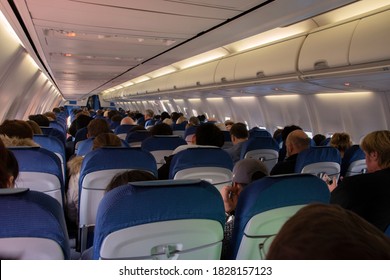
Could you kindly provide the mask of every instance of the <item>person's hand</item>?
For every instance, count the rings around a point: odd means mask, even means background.
[[[330,185],[330,183],[327,183],[329,190],[331,193],[337,186],[337,178],[335,177],[333,177],[333,179]]]
[[[234,187],[230,186],[224,186],[221,190],[221,194],[223,199],[225,211],[227,213],[229,213],[235,210],[237,204],[238,198],[237,190]]]
[[[330,192],[332,192],[337,186],[337,178],[335,176],[331,179],[327,174],[324,174],[322,177],[322,181],[323,179],[326,183]]]

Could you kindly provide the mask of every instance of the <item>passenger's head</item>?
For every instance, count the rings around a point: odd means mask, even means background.
[[[30,120],[34,121],[40,126],[45,127],[49,127],[50,123],[50,121],[45,115],[39,114],[35,114],[37,115],[31,115],[27,118]]]
[[[321,146],[322,142],[326,139],[326,136],[321,134],[315,134],[317,135],[313,136],[313,140],[316,144],[316,146]]]
[[[224,137],[223,133],[218,127],[211,123],[206,123],[197,127],[195,135],[195,141],[197,145],[206,145],[213,146],[222,147],[224,143]]]
[[[119,113],[117,114],[116,114],[111,117],[111,121],[116,123],[120,123],[122,119],[122,117]]]
[[[136,125],[136,122],[130,117],[125,117],[121,120],[120,125]]]
[[[141,170],[130,170],[132,171],[127,171],[119,173],[115,175],[107,186],[105,190],[106,193],[112,190],[117,187],[124,185],[130,182],[147,181],[155,180],[157,179],[154,175],[149,172]]]
[[[146,119],[150,119],[154,117],[154,111],[150,109],[146,109],[144,114],[145,118]]]
[[[225,129],[228,131],[230,131],[231,128],[234,123],[232,120],[226,120],[224,123]]]
[[[360,145],[366,156],[366,160],[367,168],[368,172],[373,172],[390,167],[390,130],[383,130],[381,131],[375,131],[368,134],[364,137]]]
[[[231,126],[230,131],[231,138],[233,143],[239,142],[241,140],[247,140],[249,136],[249,134],[246,125],[243,123],[237,122],[239,123],[235,123]]]
[[[168,112],[165,111],[161,113],[161,121],[162,121],[167,118],[170,118],[170,116]]]
[[[112,133],[102,133],[95,137],[95,138],[93,141],[93,145],[92,149],[94,150],[98,148],[107,147],[121,147],[122,144],[120,138],[114,134]]]
[[[55,113],[53,112],[45,112],[43,115],[47,117],[49,120],[50,121],[55,121],[57,118]]]
[[[151,127],[150,131],[152,135],[172,135],[173,133],[171,126],[167,125],[169,124],[162,123],[158,123],[160,124],[157,124],[152,127]]]
[[[329,260],[386,259],[390,259],[390,239],[384,235],[381,231],[356,214],[337,205],[317,204],[311,204],[301,209],[286,222],[280,230],[273,241],[267,255],[267,259],[280,260]]]
[[[310,139],[304,131],[298,129],[293,131],[287,136],[286,143],[286,148],[287,156],[291,156],[300,152],[310,147]]]
[[[13,137],[22,139],[27,138],[32,139],[33,137],[33,132],[30,126],[26,121],[18,120],[5,120],[0,126],[0,134],[3,134],[11,138]]]
[[[16,158],[11,150],[7,149],[2,141],[0,139],[0,188],[13,188],[19,173],[19,166]]]
[[[198,118],[194,116],[191,116],[188,121],[187,127],[192,126],[196,126],[200,125],[200,122]]]
[[[88,137],[90,138],[98,136],[100,134],[105,133],[109,133],[110,131],[109,125],[105,119],[95,119],[91,121],[90,121],[87,127],[88,133]]]
[[[242,188],[254,181],[269,175],[269,172],[267,168],[264,163],[257,159],[245,158],[247,159],[242,159],[235,163],[234,167],[232,172],[233,174],[232,182],[235,183],[240,184]]]
[[[28,120],[26,121],[27,123],[31,128],[33,132],[33,134],[41,134],[39,135],[43,134],[42,130],[36,122],[31,120]]]
[[[345,151],[352,146],[352,142],[348,133],[334,133],[331,138],[330,142],[330,146],[337,148],[340,152],[341,156],[343,156]]]
[[[283,142],[285,143],[288,135],[293,131],[298,130],[302,130],[302,128],[298,126],[294,125],[288,125],[290,126],[285,126],[282,131],[281,134]]]
[[[181,116],[176,120],[176,124],[180,124],[188,120],[185,118],[187,117]]]

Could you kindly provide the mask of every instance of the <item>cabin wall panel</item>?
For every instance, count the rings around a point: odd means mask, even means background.
[[[350,93],[324,94],[318,94],[313,97],[313,102],[316,109],[320,125],[319,132],[323,134],[338,132],[345,132],[351,135],[353,143],[359,143],[362,137],[368,133],[375,130],[389,129],[386,119],[386,110],[388,110],[387,106],[384,106],[381,94],[368,92],[352,92]]]
[[[265,96],[262,100],[262,108],[264,108],[265,119],[270,120],[273,125],[273,130],[277,127],[283,127],[287,125],[297,125],[301,127],[306,131],[313,131],[310,122],[310,116],[305,104],[304,96],[296,95],[284,95],[282,96]]]
[[[231,102],[232,111],[232,120],[235,122],[242,122],[247,124],[249,128],[256,127],[266,127],[266,122],[264,116],[264,112],[260,104],[262,102],[259,97],[252,96],[250,97],[238,97],[228,98],[229,102]]]

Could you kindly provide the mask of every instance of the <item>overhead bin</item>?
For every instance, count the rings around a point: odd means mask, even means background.
[[[302,36],[296,38],[281,42],[275,44],[252,50],[238,55],[234,73],[234,77],[235,81],[254,79],[260,79],[275,76],[296,73],[296,64],[298,57],[299,51],[306,36]],[[228,73],[229,69],[226,69],[226,76]]]
[[[303,73],[337,67],[349,66],[349,48],[353,33],[358,23],[358,20],[354,21],[332,27],[314,32],[308,35],[303,45],[299,56],[298,69]]]
[[[210,85],[214,83],[214,77],[216,66],[217,68],[218,61],[213,61],[208,63],[176,72],[169,75],[167,82],[167,86],[168,90],[180,89],[189,88],[193,87],[200,86]]]
[[[234,74],[237,61],[240,56],[238,55],[234,55],[229,57],[221,59],[217,66],[214,79],[215,83],[221,83],[230,82],[234,81]]]
[[[168,77],[166,75],[164,76],[158,77],[148,81],[144,82],[146,85],[146,90],[148,93],[152,93],[163,91],[168,89],[167,82]]]
[[[390,59],[390,10],[388,10],[383,12],[361,19],[355,30],[351,43],[349,58],[350,62],[353,65],[388,60]]]

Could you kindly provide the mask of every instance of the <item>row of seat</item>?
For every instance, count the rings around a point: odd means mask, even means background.
[[[133,183],[113,189],[103,197],[97,211],[93,259],[219,259],[221,254],[225,216],[222,198],[216,188],[207,181],[195,180],[165,180]],[[259,244],[263,244],[270,237],[274,236],[287,219],[303,206],[313,202],[329,203],[330,196],[327,186],[322,180],[315,176],[307,174],[266,177],[250,184],[240,195],[236,211],[236,219],[233,240],[233,259],[259,259],[263,258]],[[0,190],[0,244],[9,244],[1,247],[0,254],[9,258],[52,259],[69,259],[69,244],[60,205],[52,198],[42,193],[20,189]],[[24,247],[24,240],[30,245]]]

